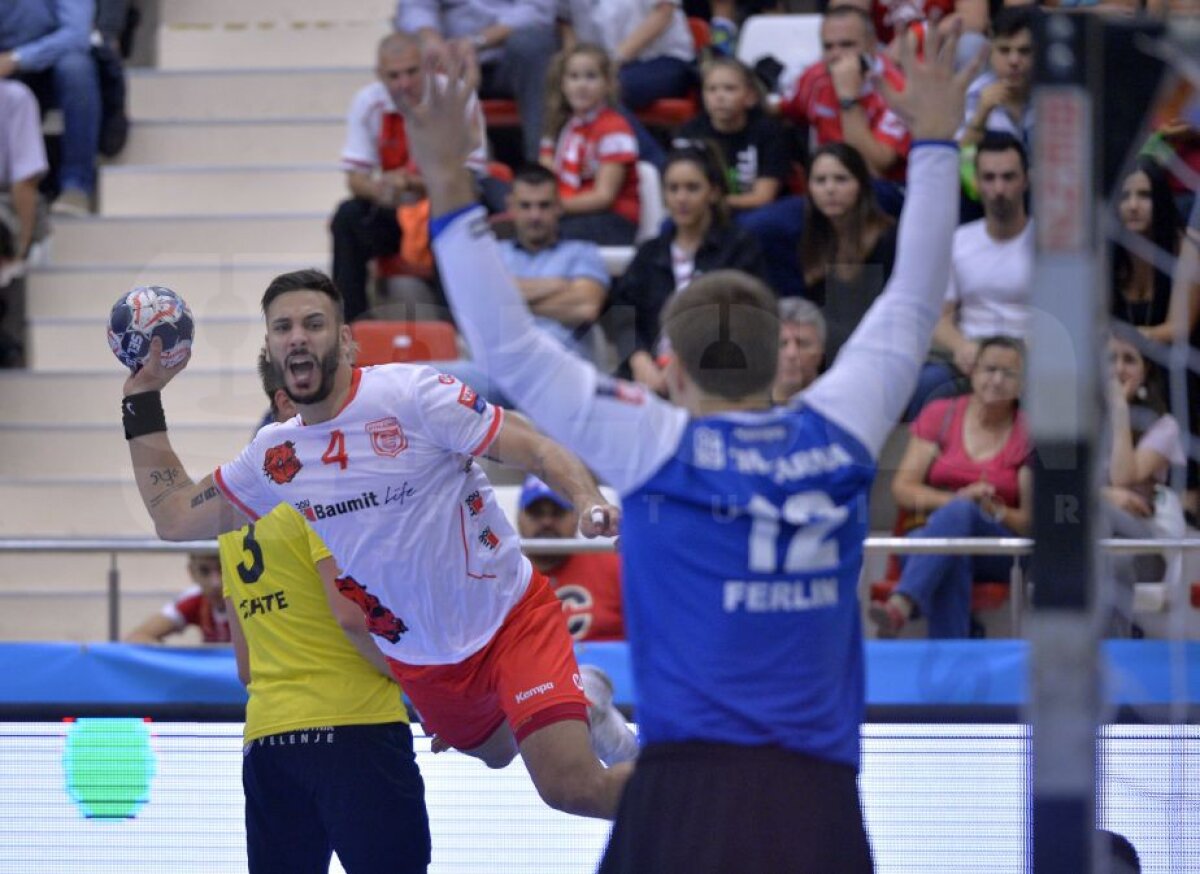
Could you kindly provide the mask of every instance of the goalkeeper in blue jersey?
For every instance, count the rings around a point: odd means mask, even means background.
[[[910,396],[942,305],[958,205],[958,155],[953,139],[973,69],[953,74],[957,34],[942,38],[930,28],[921,59],[906,45],[907,90],[887,97],[910,126],[909,197],[900,223],[897,265],[890,282],[828,372],[786,406],[771,405],[779,329],[774,297],[766,286],[745,274],[723,270],[699,277],[673,298],[662,320],[674,357],[666,372],[673,405],[629,383],[609,379],[538,332],[503,262],[461,165],[475,133],[460,122],[476,76],[470,54],[452,55],[446,80],[430,80],[423,103],[404,107],[411,145],[432,197],[432,242],[448,297],[477,362],[547,434],[576,451],[624,500],[622,548],[625,608],[643,749],[627,786],[600,872],[866,872],[873,868],[858,792],[859,735],[865,707],[862,629],[857,591],[876,456]]]

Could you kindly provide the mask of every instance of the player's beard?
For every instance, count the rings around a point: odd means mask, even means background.
[[[290,400],[296,405],[310,405],[319,403],[327,399],[334,387],[335,375],[342,358],[342,352],[339,338],[334,347],[316,361],[319,374],[319,381],[306,395],[295,392],[288,384],[286,370],[287,364],[276,365],[276,373],[279,381]]]

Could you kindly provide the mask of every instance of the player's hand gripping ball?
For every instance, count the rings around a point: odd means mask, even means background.
[[[112,308],[107,329],[107,337],[111,349],[121,363],[134,372],[140,369],[149,353],[152,339],[158,336],[162,343],[161,361],[164,367],[174,367],[182,362],[190,349],[194,333],[194,319],[188,306],[177,293],[163,286],[137,286],[121,297]]]

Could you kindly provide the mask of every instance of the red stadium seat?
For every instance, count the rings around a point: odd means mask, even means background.
[[[970,610],[972,614],[999,609],[1007,602],[1010,592],[1010,581],[974,581],[972,587]],[[901,566],[898,556],[890,555],[884,579],[871,582],[869,590],[871,602],[885,602],[897,587],[901,574]],[[897,520],[892,532],[895,537],[904,536],[910,531],[919,526],[908,511],[901,509],[897,511]]]
[[[407,362],[437,360],[453,360],[459,357],[456,329],[450,322],[433,321],[423,322],[359,320],[350,324],[353,339],[358,345],[357,365],[364,366],[397,362]]]
[[[667,128],[675,128],[692,119],[699,113],[701,107],[698,89],[693,88],[689,94],[681,98],[666,98],[655,101],[644,109],[636,113],[637,118],[647,126]],[[697,17],[689,17],[687,21],[694,42],[697,58],[711,45],[711,33],[709,23]]]

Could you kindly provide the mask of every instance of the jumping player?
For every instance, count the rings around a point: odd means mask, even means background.
[[[326,543],[345,574],[339,588],[366,610],[372,635],[431,733],[493,767],[505,767],[519,751],[541,796],[552,807],[580,815],[612,818],[631,765],[601,766],[589,737],[586,699],[559,603],[542,575],[534,573],[475,458],[481,454],[537,475],[581,510],[583,535],[616,534],[619,511],[606,503],[583,463],[521,420],[487,403],[463,383],[424,366],[396,365],[354,369],[344,351],[351,340],[337,289],[323,273],[302,270],[276,277],[264,294],[268,358],[299,414],[286,423],[266,425],[239,457],[196,483],[188,476],[169,441],[159,391],[187,365],[164,369],[154,344],[145,366],[126,381],[123,419],[139,490],[160,536],[173,541],[208,538],[256,519],[284,501],[302,514]]]
[[[663,321],[675,356],[665,375],[676,407],[631,384],[608,379],[539,336],[504,265],[460,166],[472,138],[460,121],[476,75],[469,55],[457,55],[448,79],[427,91],[424,103],[401,107],[432,199],[434,248],[449,299],[479,363],[545,431],[575,450],[623,496],[625,605],[643,747],[600,868],[601,872],[866,872],[873,867],[857,789],[860,726],[865,708],[861,618],[856,595],[876,456],[911,393],[941,307],[957,210],[957,151],[953,139],[973,70],[953,75],[957,33],[944,40],[930,33],[922,60],[906,45],[907,89],[888,97],[913,130],[909,197],[900,226],[899,257],[891,281],[829,371],[787,407],[770,406],[779,330],[773,295],[760,281],[730,270],[700,276],[670,302]]]

